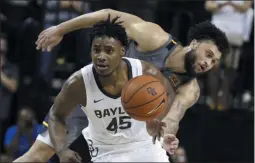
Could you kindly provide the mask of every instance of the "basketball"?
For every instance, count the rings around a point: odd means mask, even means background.
[[[159,80],[153,77],[153,76],[146,75],[142,75],[129,80],[128,82],[124,87],[122,90],[121,96],[121,100],[123,107],[125,110],[127,114],[128,114],[134,119],[141,121],[148,121],[153,119],[157,117],[161,112],[165,110],[167,102],[167,97],[166,92],[164,87]]]

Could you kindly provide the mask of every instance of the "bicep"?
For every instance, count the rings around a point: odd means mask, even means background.
[[[147,51],[154,50],[158,48],[163,45],[167,41],[169,36],[168,35],[160,26],[154,23],[145,21],[139,17],[136,16],[131,14],[115,10],[109,9],[105,9],[101,10],[102,15],[106,16],[111,15],[111,19],[114,19],[115,17],[119,17],[119,21],[123,21],[122,24],[126,31],[129,38],[137,42],[138,43],[140,48]]]
[[[130,26],[129,31],[127,31],[128,34],[131,39],[136,41],[141,49],[145,51],[151,51],[157,49],[162,46],[167,42],[169,38],[169,34],[164,31],[160,26],[154,23],[150,22],[147,22],[143,21],[145,22],[136,23]]]
[[[51,110],[54,111],[55,114],[60,115],[66,116],[67,115],[71,112],[71,109],[75,106],[76,102],[76,101],[70,94],[72,93],[67,89],[70,89],[68,85],[67,87],[68,84],[65,83],[61,91],[60,92],[57,96]]]
[[[51,109],[51,113],[53,113],[58,116],[65,117],[69,115],[75,108],[78,104],[83,104],[83,100],[87,100],[86,99],[85,87],[82,79],[79,78],[81,77],[73,77],[71,76],[65,83],[62,88],[60,92],[57,96],[53,105]]]

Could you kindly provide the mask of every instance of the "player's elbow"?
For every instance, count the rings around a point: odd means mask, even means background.
[[[57,122],[56,121],[60,122],[64,122],[65,121],[65,117],[57,112],[55,108],[54,109],[54,105],[50,110],[49,115],[49,124],[53,122]]]

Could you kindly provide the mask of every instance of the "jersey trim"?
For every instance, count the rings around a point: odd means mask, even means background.
[[[48,123],[44,121],[43,120],[42,124],[47,127],[48,127]]]
[[[120,97],[121,96],[121,92],[117,93],[119,94],[113,95],[109,93],[104,90],[102,85],[99,79],[98,75],[96,75],[96,71],[93,65],[92,69],[95,80],[96,83],[100,91],[105,95],[110,98],[116,99]],[[127,64],[128,72],[128,80],[132,79],[133,75],[132,72],[132,68],[131,64],[127,59],[123,58],[121,59]]]

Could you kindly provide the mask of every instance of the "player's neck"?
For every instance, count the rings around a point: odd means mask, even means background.
[[[188,51],[189,50],[185,47],[181,47],[177,49],[175,50],[177,51],[173,52],[175,54],[171,54],[168,58],[166,63],[166,67],[169,68],[175,72],[181,73],[185,73],[186,72],[185,67],[185,56]]]

